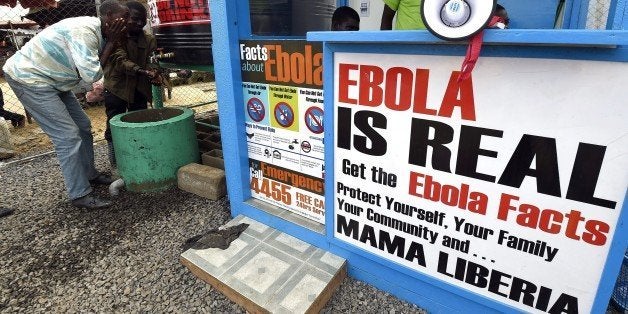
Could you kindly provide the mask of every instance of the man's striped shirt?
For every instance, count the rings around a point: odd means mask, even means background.
[[[99,53],[104,46],[104,40],[101,33],[101,22],[99,18],[93,17],[76,17],[65,19],[46,28],[25,44],[22,48],[6,61],[2,70],[13,79],[24,84],[33,85],[46,85],[51,86],[61,91],[69,91],[78,85],[82,80],[89,84],[98,80],[104,75],[99,60]]]

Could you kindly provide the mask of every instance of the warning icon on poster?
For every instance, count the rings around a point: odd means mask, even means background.
[[[323,122],[323,110],[318,107],[314,106],[307,109],[304,117],[307,128],[312,132],[316,134],[320,134],[324,131]]]
[[[257,98],[253,97],[247,103],[247,111],[249,116],[253,121],[258,122],[262,121],[264,119],[265,115],[265,107],[261,100]]]
[[[274,112],[275,118],[278,123],[283,127],[290,127],[294,122],[294,112],[292,108],[287,103],[283,102],[279,102],[275,107]]]

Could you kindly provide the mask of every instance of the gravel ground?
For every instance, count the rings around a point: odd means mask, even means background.
[[[246,313],[243,309],[197,278],[179,263],[180,246],[187,238],[212,228],[217,228],[229,220],[229,205],[227,200],[212,201],[175,189],[160,193],[146,194],[121,193],[114,207],[105,210],[91,211],[77,209],[68,204],[56,156],[52,154],[35,158],[27,162],[0,167],[0,205],[16,209],[14,214],[0,219],[0,313],[84,312],[215,313]],[[324,309],[323,313],[421,313],[420,309],[362,282],[347,278]],[[97,168],[107,170],[105,145],[97,145],[96,150]],[[107,196],[106,187],[95,190],[100,195]]]

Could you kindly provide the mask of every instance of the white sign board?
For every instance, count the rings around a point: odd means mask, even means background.
[[[527,312],[590,313],[622,205],[628,181],[628,133],[626,95],[628,63],[535,59],[481,58],[470,80],[458,84],[457,77],[462,57],[334,53],[334,126],[334,229],[336,238],[405,267]]]

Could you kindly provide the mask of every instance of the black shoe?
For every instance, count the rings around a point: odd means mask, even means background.
[[[111,206],[112,204],[111,202],[107,200],[101,199],[90,194],[87,195],[82,197],[71,201],[72,205],[76,207],[90,209],[96,209],[105,208]]]
[[[9,215],[13,213],[14,211],[13,209],[2,207],[0,207],[0,217],[8,216]]]
[[[99,173],[98,176],[90,180],[89,181],[90,184],[95,185],[109,185],[115,181],[114,179],[113,179],[109,176],[103,173]]]

